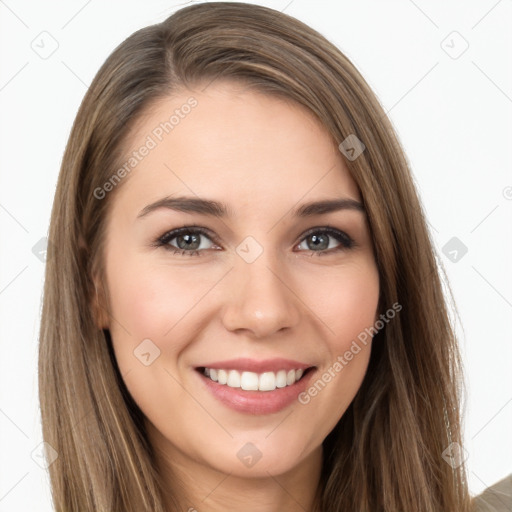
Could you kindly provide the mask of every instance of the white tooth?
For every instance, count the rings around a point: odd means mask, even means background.
[[[258,390],[259,379],[257,373],[246,371],[242,373],[240,382],[242,390]]]
[[[266,373],[262,373],[259,377],[259,390],[262,391],[270,391],[275,389],[276,388],[275,381],[275,376],[274,372],[264,372]]]
[[[253,372],[243,372],[241,373],[236,370],[221,370],[205,368],[204,372],[211,380],[216,381],[220,384],[229,386],[235,388],[241,388],[244,390],[250,390],[271,391],[277,388],[282,388],[288,385],[292,385],[302,377],[304,370],[300,369],[292,370],[288,371],[284,370],[280,370],[276,373],[272,372],[265,372],[259,375]]]
[[[226,371],[224,370],[218,370],[217,375],[219,384],[226,384],[227,382],[228,376]]]
[[[287,374],[285,370],[281,370],[277,372],[276,376],[276,380],[275,380],[277,389],[278,388],[282,388],[286,386],[287,382]]]
[[[230,370],[228,374],[227,384],[229,387],[238,388],[240,387],[241,380],[239,371],[234,370]]]

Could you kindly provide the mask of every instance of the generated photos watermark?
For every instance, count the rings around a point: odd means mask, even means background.
[[[143,160],[164,139],[165,135],[169,134],[174,128],[180,124],[198,103],[197,98],[191,97],[187,99],[187,102],[174,110],[174,112],[167,121],[162,122],[152,130],[143,143],[138,149],[133,151],[131,155],[112,175],[102,186],[95,188],[93,194],[96,199],[101,200],[110,192]]]
[[[330,382],[337,376],[362,349],[361,345],[366,346],[371,339],[402,310],[402,305],[398,303],[394,303],[385,313],[381,314],[378,320],[370,327],[368,327],[358,334],[357,339],[353,340],[349,348],[342,355],[338,355],[336,361],[326,370],[322,374],[309,388],[298,395],[298,400],[300,404],[307,405],[313,397],[317,396],[326,386]]]

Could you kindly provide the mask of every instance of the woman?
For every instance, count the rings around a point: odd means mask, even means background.
[[[470,510],[459,413],[461,370],[458,348],[449,320],[425,219],[399,142],[377,99],[351,62],[321,35],[292,17],[260,6],[218,2],[185,7],[161,23],[135,32],[112,53],[93,80],[77,115],[64,156],[52,213],[40,343],[40,395],[44,439],[60,455],[49,468],[56,511],[267,510],[429,512]]]

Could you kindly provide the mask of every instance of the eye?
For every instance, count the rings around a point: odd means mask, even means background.
[[[204,228],[193,226],[186,226],[168,232],[157,239],[153,245],[157,247],[162,247],[176,254],[194,256],[200,256],[203,251],[208,249],[212,249],[212,240],[216,244],[216,237]],[[308,250],[317,255],[324,255],[352,248],[355,244],[353,239],[343,232],[330,227],[318,228],[310,229],[302,238],[302,242],[297,247],[301,248],[304,244],[308,247],[302,249]],[[210,244],[203,244],[201,238],[205,238],[210,240]],[[332,243],[332,239],[338,242],[338,245]]]
[[[209,249],[212,247],[206,247],[201,242],[202,237],[210,239],[210,240],[214,238],[209,232],[208,230],[198,227],[190,226],[176,229],[166,233],[158,239],[154,245],[158,247],[162,247],[175,253],[192,256],[195,255],[200,255],[200,250]]]
[[[313,247],[312,252],[312,256],[315,255],[321,256],[331,254],[343,250],[352,248],[354,245],[354,240],[345,233],[336,229],[327,227],[323,228],[315,228],[307,232],[303,238],[304,241],[299,244],[298,247],[304,246],[304,244],[310,248]],[[337,246],[330,242],[329,238],[336,240],[340,244]]]

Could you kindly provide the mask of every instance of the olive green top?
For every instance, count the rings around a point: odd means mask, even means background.
[[[473,499],[473,507],[472,512],[512,512],[512,473],[500,481],[484,490],[485,491]]]

